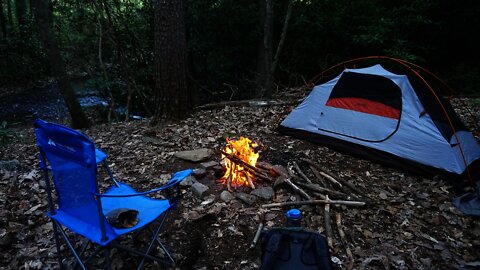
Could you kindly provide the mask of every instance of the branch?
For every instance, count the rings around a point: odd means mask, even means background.
[[[353,269],[354,260],[353,255],[349,247],[348,248],[348,243],[346,240],[345,233],[343,229],[343,225],[341,223],[341,213],[336,213],[336,223],[337,227],[340,237],[342,243],[345,249],[345,251],[349,260],[349,262],[347,266],[347,269],[349,270]]]
[[[268,172],[263,171],[263,170],[251,165],[237,157],[233,155],[227,153],[222,150],[219,150],[220,154],[221,153],[227,158],[234,163],[241,165],[245,170],[260,178],[265,180],[272,181],[272,179],[265,174]]]
[[[330,211],[330,204],[326,203],[324,209],[324,214],[325,224],[327,239],[328,246],[331,248],[333,247],[333,235],[331,226]],[[330,201],[327,194],[325,201]]]
[[[277,203],[265,204],[261,206],[264,208],[269,208],[287,206],[292,206],[309,205],[334,204],[338,205],[355,206],[365,206],[366,204],[365,202],[357,201],[334,200],[310,200],[308,201],[301,201],[289,202]]]
[[[312,184],[312,182],[303,172],[300,168],[297,162],[293,161],[293,163],[294,167],[302,178],[309,183]]]

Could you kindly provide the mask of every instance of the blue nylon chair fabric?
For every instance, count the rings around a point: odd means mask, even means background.
[[[54,214],[48,215],[64,226],[98,244],[105,246],[119,236],[141,228],[158,218],[172,206],[168,200],[160,200],[142,196],[171,187],[180,182],[191,173],[191,169],[177,172],[167,184],[159,188],[145,192],[138,192],[126,184],[120,182],[118,187],[114,186],[109,189],[103,194],[99,194],[96,181],[97,163],[102,162],[107,156],[104,152],[95,148],[94,143],[80,132],[61,125],[51,123],[38,119],[35,123],[35,131],[37,138],[37,144],[53,170],[54,184],[58,198],[58,208]],[[114,209],[123,207],[139,211],[139,221],[136,226],[126,229],[120,229],[112,227],[103,216]],[[101,197],[102,215],[99,215],[97,202],[95,196]],[[104,226],[107,239],[102,239],[101,224]],[[42,157],[41,159],[42,164],[46,164]]]

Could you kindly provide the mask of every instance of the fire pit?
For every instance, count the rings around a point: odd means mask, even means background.
[[[259,154],[256,150],[259,144],[245,137],[241,137],[237,140],[234,140],[227,138],[227,144],[224,151],[221,151],[222,155],[222,161],[226,170],[225,174],[221,177],[220,182],[227,185],[227,189],[232,193],[232,185],[235,189],[241,186],[248,186],[255,190],[255,186],[253,182],[256,177],[255,168],[258,157],[259,159]]]

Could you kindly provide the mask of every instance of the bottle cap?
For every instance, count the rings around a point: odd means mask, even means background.
[[[292,209],[288,211],[287,210],[286,217],[289,219],[300,219],[301,217],[301,211],[297,209]]]

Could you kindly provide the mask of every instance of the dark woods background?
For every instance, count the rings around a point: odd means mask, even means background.
[[[288,28],[274,75],[273,93],[288,87],[300,86],[324,69],[344,60],[367,55],[386,55],[414,62],[441,76],[460,95],[477,96],[480,88],[479,44],[477,36],[480,32],[480,1],[416,0],[404,1],[374,0],[282,0],[183,0],[185,11],[187,70],[187,82],[196,105],[223,100],[259,97],[266,94],[262,89],[265,81],[265,52],[273,58],[280,39],[289,4],[292,4]],[[70,82],[78,81],[99,91],[112,102],[141,111],[145,115],[152,114],[155,76],[154,49],[154,2],[150,0],[52,0],[50,10],[52,17],[52,27]],[[50,63],[39,33],[39,26],[32,11],[36,0],[0,0],[0,88],[11,87],[26,88],[50,83]],[[265,51],[266,29],[271,35],[271,52]],[[272,18],[271,28],[264,27],[267,18]],[[265,5],[271,3],[269,14]]]

